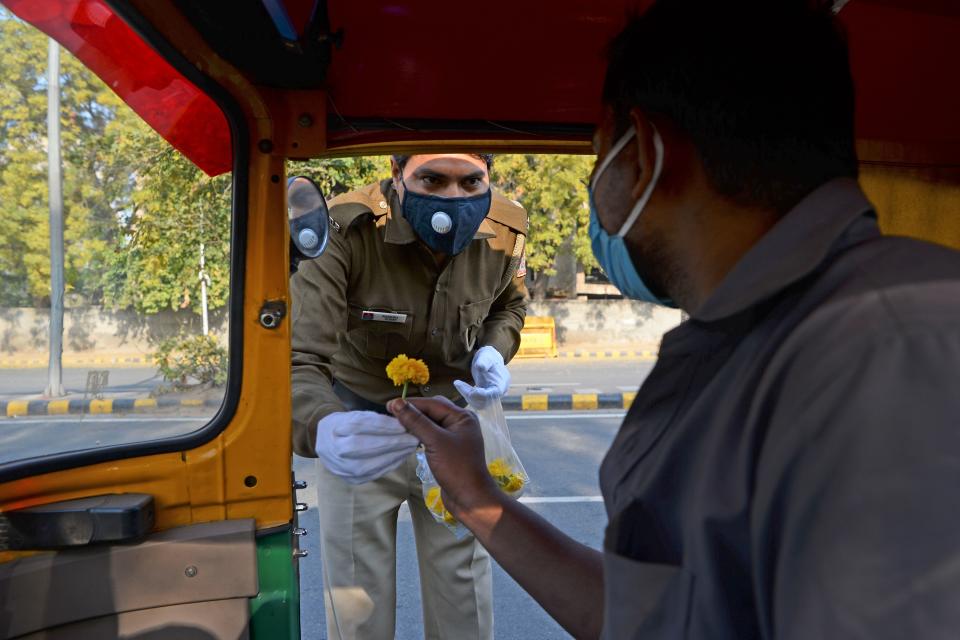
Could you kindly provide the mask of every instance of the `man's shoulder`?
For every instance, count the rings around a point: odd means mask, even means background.
[[[370,216],[375,218],[387,214],[389,210],[389,205],[381,182],[376,182],[353,191],[336,196],[328,202],[329,215],[343,233],[356,222],[364,217]]]
[[[899,237],[883,237],[849,250],[840,255],[809,284],[793,304],[794,320],[784,320],[792,325],[777,348],[779,363],[791,362],[832,361],[835,354],[842,350],[851,359],[859,352],[866,353],[913,339],[922,334],[954,335],[960,333],[960,252],[927,242]]]
[[[519,202],[510,199],[495,189],[494,188],[492,195],[491,207],[487,217],[491,220],[507,227],[517,233],[526,235],[528,227],[528,219],[527,212]]]
[[[893,329],[932,323],[960,323],[960,251],[907,237],[882,237],[862,248],[855,248],[837,260],[836,269],[828,269],[824,276],[829,293],[817,310],[829,318],[828,324],[834,324],[834,331],[850,327],[845,323],[835,324],[838,319],[846,319],[862,326],[875,326]],[[838,281],[831,284],[831,276]]]

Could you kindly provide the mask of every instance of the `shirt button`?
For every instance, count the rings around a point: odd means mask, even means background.
[[[442,288],[440,283],[437,283],[436,287],[435,285],[435,291],[440,292]]]
[[[431,331],[431,336],[435,337],[436,336],[440,333],[440,330],[437,328],[433,328]]]
[[[429,393],[431,388],[429,385],[426,385],[421,388],[424,393]]]

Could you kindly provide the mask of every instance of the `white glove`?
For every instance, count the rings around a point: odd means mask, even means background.
[[[474,355],[471,368],[475,386],[470,385],[460,380],[454,381],[454,385],[458,391],[467,401],[471,405],[479,409],[484,408],[492,399],[504,397],[510,386],[511,376],[504,362],[502,355],[494,348],[490,346],[483,346]]]
[[[351,411],[333,413],[320,420],[317,425],[316,454],[330,473],[352,484],[360,484],[374,480],[400,466],[404,459],[414,452],[419,444],[418,439],[408,433],[396,418],[369,411]]]

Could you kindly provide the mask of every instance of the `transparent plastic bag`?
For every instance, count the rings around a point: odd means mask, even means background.
[[[479,421],[484,442],[485,458],[489,472],[500,489],[513,498],[520,498],[529,482],[529,478],[512,444],[505,416],[500,399],[496,398],[481,409],[471,406]],[[465,527],[454,518],[445,508],[442,501],[441,490],[430,469],[424,451],[418,450],[417,455],[418,464],[417,474],[421,481],[424,501],[428,509],[436,520],[452,531],[458,538],[466,533]]]

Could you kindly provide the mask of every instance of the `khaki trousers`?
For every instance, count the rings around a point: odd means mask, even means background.
[[[416,475],[416,457],[412,454],[399,468],[375,481],[361,485],[352,485],[330,474],[318,460],[318,494],[327,632],[329,640],[388,640],[394,638],[396,603],[396,542],[398,511],[403,501],[408,501],[416,542],[423,606],[424,637],[430,640],[487,640],[493,638],[492,577],[489,555],[469,534],[458,540],[447,528],[436,522],[424,504],[420,480]]]

